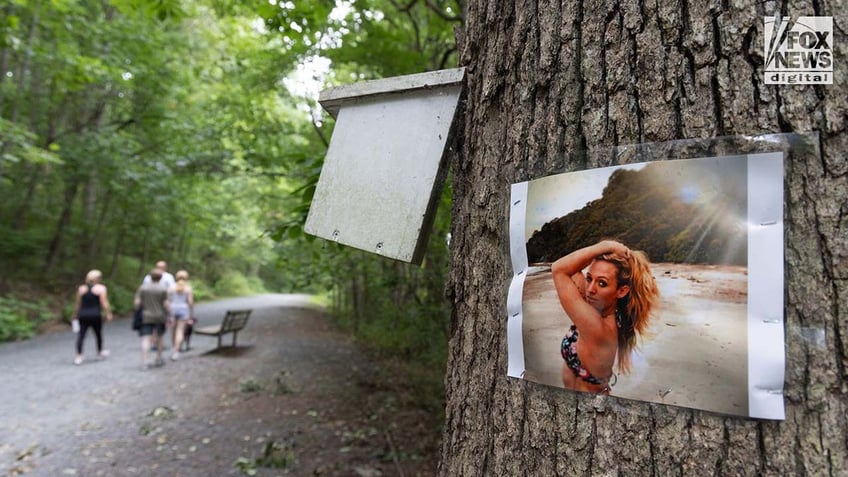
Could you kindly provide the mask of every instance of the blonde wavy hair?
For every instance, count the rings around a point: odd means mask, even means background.
[[[182,293],[186,290],[187,281],[189,276],[187,271],[181,270],[175,273],[175,281],[176,281],[175,285],[177,293]]]
[[[86,275],[85,283],[90,284],[94,284],[99,282],[102,278],[102,271],[95,269],[91,269]]]
[[[650,269],[650,262],[647,255],[642,251],[631,251],[630,256],[626,257],[611,253],[598,256],[595,260],[601,260],[614,264],[617,269],[617,286],[630,285],[630,290],[628,294],[618,300],[616,308],[616,320],[618,327],[618,371],[623,374],[629,374],[631,366],[631,361],[630,357],[633,349],[637,347],[637,337],[641,338],[646,335],[651,317],[659,303],[659,290]]]

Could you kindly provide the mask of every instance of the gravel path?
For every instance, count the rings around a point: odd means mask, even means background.
[[[95,361],[94,337],[88,336],[85,344],[86,360],[81,366],[72,365],[74,336],[69,330],[45,334],[28,341],[0,345],[0,471],[0,475],[55,476],[132,476],[319,475],[360,476],[434,475],[438,432],[436,418],[411,405],[402,382],[369,362],[346,336],[338,332],[324,314],[303,295],[265,295],[200,304],[196,310],[201,326],[219,322],[227,309],[253,308],[248,326],[239,334],[238,347],[216,350],[216,338],[194,335],[191,350],[163,367],[142,372],[138,337],[125,317],[104,326],[104,342],[111,355],[104,361]]]

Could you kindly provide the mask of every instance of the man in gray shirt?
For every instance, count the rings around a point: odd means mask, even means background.
[[[149,369],[151,365],[160,366],[165,363],[162,357],[163,345],[163,339],[165,332],[167,319],[170,314],[167,291],[162,282],[162,270],[157,267],[150,271],[150,281],[142,284],[135,294],[134,304],[136,308],[142,306],[142,324],[139,332],[141,340],[143,369]],[[151,344],[156,346],[157,356],[154,363],[150,362],[149,355]]]

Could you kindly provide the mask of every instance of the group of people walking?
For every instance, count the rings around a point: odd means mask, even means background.
[[[167,327],[172,327],[172,360],[179,359],[181,346],[185,338],[186,325],[194,321],[194,300],[193,291],[188,282],[188,272],[184,270],[178,271],[175,276],[167,272],[167,263],[160,260],[145,278],[135,295],[134,306],[141,309],[142,321],[138,331],[141,337],[142,361],[144,369],[165,364],[162,355],[164,348],[163,340]],[[156,360],[150,361],[150,349],[156,349]]]
[[[143,369],[163,365],[164,337],[169,326],[172,330],[171,359],[176,361],[180,356],[180,350],[185,339],[186,327],[195,322],[194,309],[194,297],[192,288],[188,281],[188,271],[182,270],[173,275],[167,271],[167,262],[159,261],[156,265],[144,278],[134,297],[134,307],[141,316],[141,321],[137,329],[141,338],[142,362]],[[108,289],[101,283],[102,273],[98,270],[91,270],[86,276],[86,283],[78,287],[72,319],[77,332],[75,365],[83,364],[83,346],[86,334],[90,327],[96,336],[97,359],[103,359],[110,353],[103,348],[102,327],[104,317],[109,322],[113,318],[108,298]],[[151,349],[156,351],[155,359],[151,359]]]

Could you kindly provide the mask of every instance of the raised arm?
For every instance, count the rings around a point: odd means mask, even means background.
[[[626,256],[630,253],[627,247],[618,242],[606,240],[590,246],[579,249],[559,259],[552,264],[552,274],[558,297],[563,308],[582,334],[599,336],[602,332],[600,313],[585,301],[581,285],[585,285],[585,279],[582,274],[582,270],[588,266],[597,256],[607,253],[616,253]]]
[[[557,270],[569,277],[574,274],[580,272],[591,263],[594,258],[600,255],[608,253],[613,253],[628,257],[630,252],[628,248],[619,242],[611,240],[605,240],[595,244],[575,251],[557,260],[552,266],[552,272],[557,273]]]

